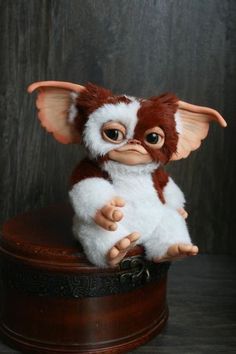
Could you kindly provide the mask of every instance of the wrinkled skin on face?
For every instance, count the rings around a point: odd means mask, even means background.
[[[176,150],[178,138],[175,125],[174,114],[176,110],[175,97],[166,95],[148,100],[140,101],[140,107],[137,113],[138,118],[134,133],[133,138],[128,140],[125,144],[116,148],[115,145],[120,144],[125,140],[126,134],[126,127],[118,121],[109,121],[103,125],[101,134],[105,142],[114,143],[114,148],[107,153],[107,158],[111,160],[116,161],[123,164],[130,165],[146,164],[153,161],[167,163],[171,156]]]
[[[146,164],[152,162],[152,158],[151,156],[143,146],[136,143],[130,142],[129,143],[118,149],[111,150],[108,154],[109,159],[123,164],[129,165],[133,165]]]

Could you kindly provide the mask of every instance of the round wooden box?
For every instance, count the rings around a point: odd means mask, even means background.
[[[158,333],[163,328],[168,316],[168,311],[166,301],[166,279],[169,263],[158,264],[145,261],[142,248],[137,247],[115,268],[100,269],[90,264],[84,255],[79,244],[74,240],[71,233],[72,217],[72,209],[67,205],[57,205],[18,216],[10,220],[4,225],[0,241],[1,296],[0,319],[0,327],[2,338],[10,345],[23,352],[34,353],[62,354],[79,353],[121,353],[129,351],[145,342]]]

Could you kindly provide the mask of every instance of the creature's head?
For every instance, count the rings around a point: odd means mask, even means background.
[[[202,141],[207,135],[210,121],[215,120],[225,128],[226,123],[221,115],[216,111],[212,109],[189,104],[180,100],[172,94],[167,94],[147,99],[139,99],[124,95],[113,95],[111,91],[91,84],[84,86],[63,82],[50,81],[31,84],[28,90],[32,92],[37,89],[39,94],[36,105],[39,110],[39,118],[44,128],[53,134],[60,143],[81,143],[86,147],[91,157],[98,160],[113,160],[126,165],[135,165],[149,163],[153,161],[165,164],[171,160],[176,160],[187,157],[191,152],[199,147]]]

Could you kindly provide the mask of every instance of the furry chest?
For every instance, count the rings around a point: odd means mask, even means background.
[[[137,231],[143,235],[151,233],[158,223],[160,219],[163,212],[163,206],[154,187],[151,175],[147,174],[148,175],[136,176],[116,176],[112,179],[114,188],[118,196],[122,197],[125,201],[125,206],[122,210],[124,214],[124,217],[121,223],[128,228],[130,232]]]

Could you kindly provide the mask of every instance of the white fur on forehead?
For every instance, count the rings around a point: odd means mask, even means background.
[[[84,129],[83,136],[83,140],[85,145],[88,149],[92,157],[104,156],[108,152],[125,144],[129,139],[133,138],[134,134],[134,130],[137,124],[138,119],[137,117],[137,113],[140,107],[140,104],[138,100],[133,101],[129,103],[120,102],[116,104],[105,104],[93,112],[89,117]],[[103,140],[101,132],[103,125],[110,121],[121,122],[126,128],[126,135],[125,139],[122,143],[118,144],[114,144]]]

